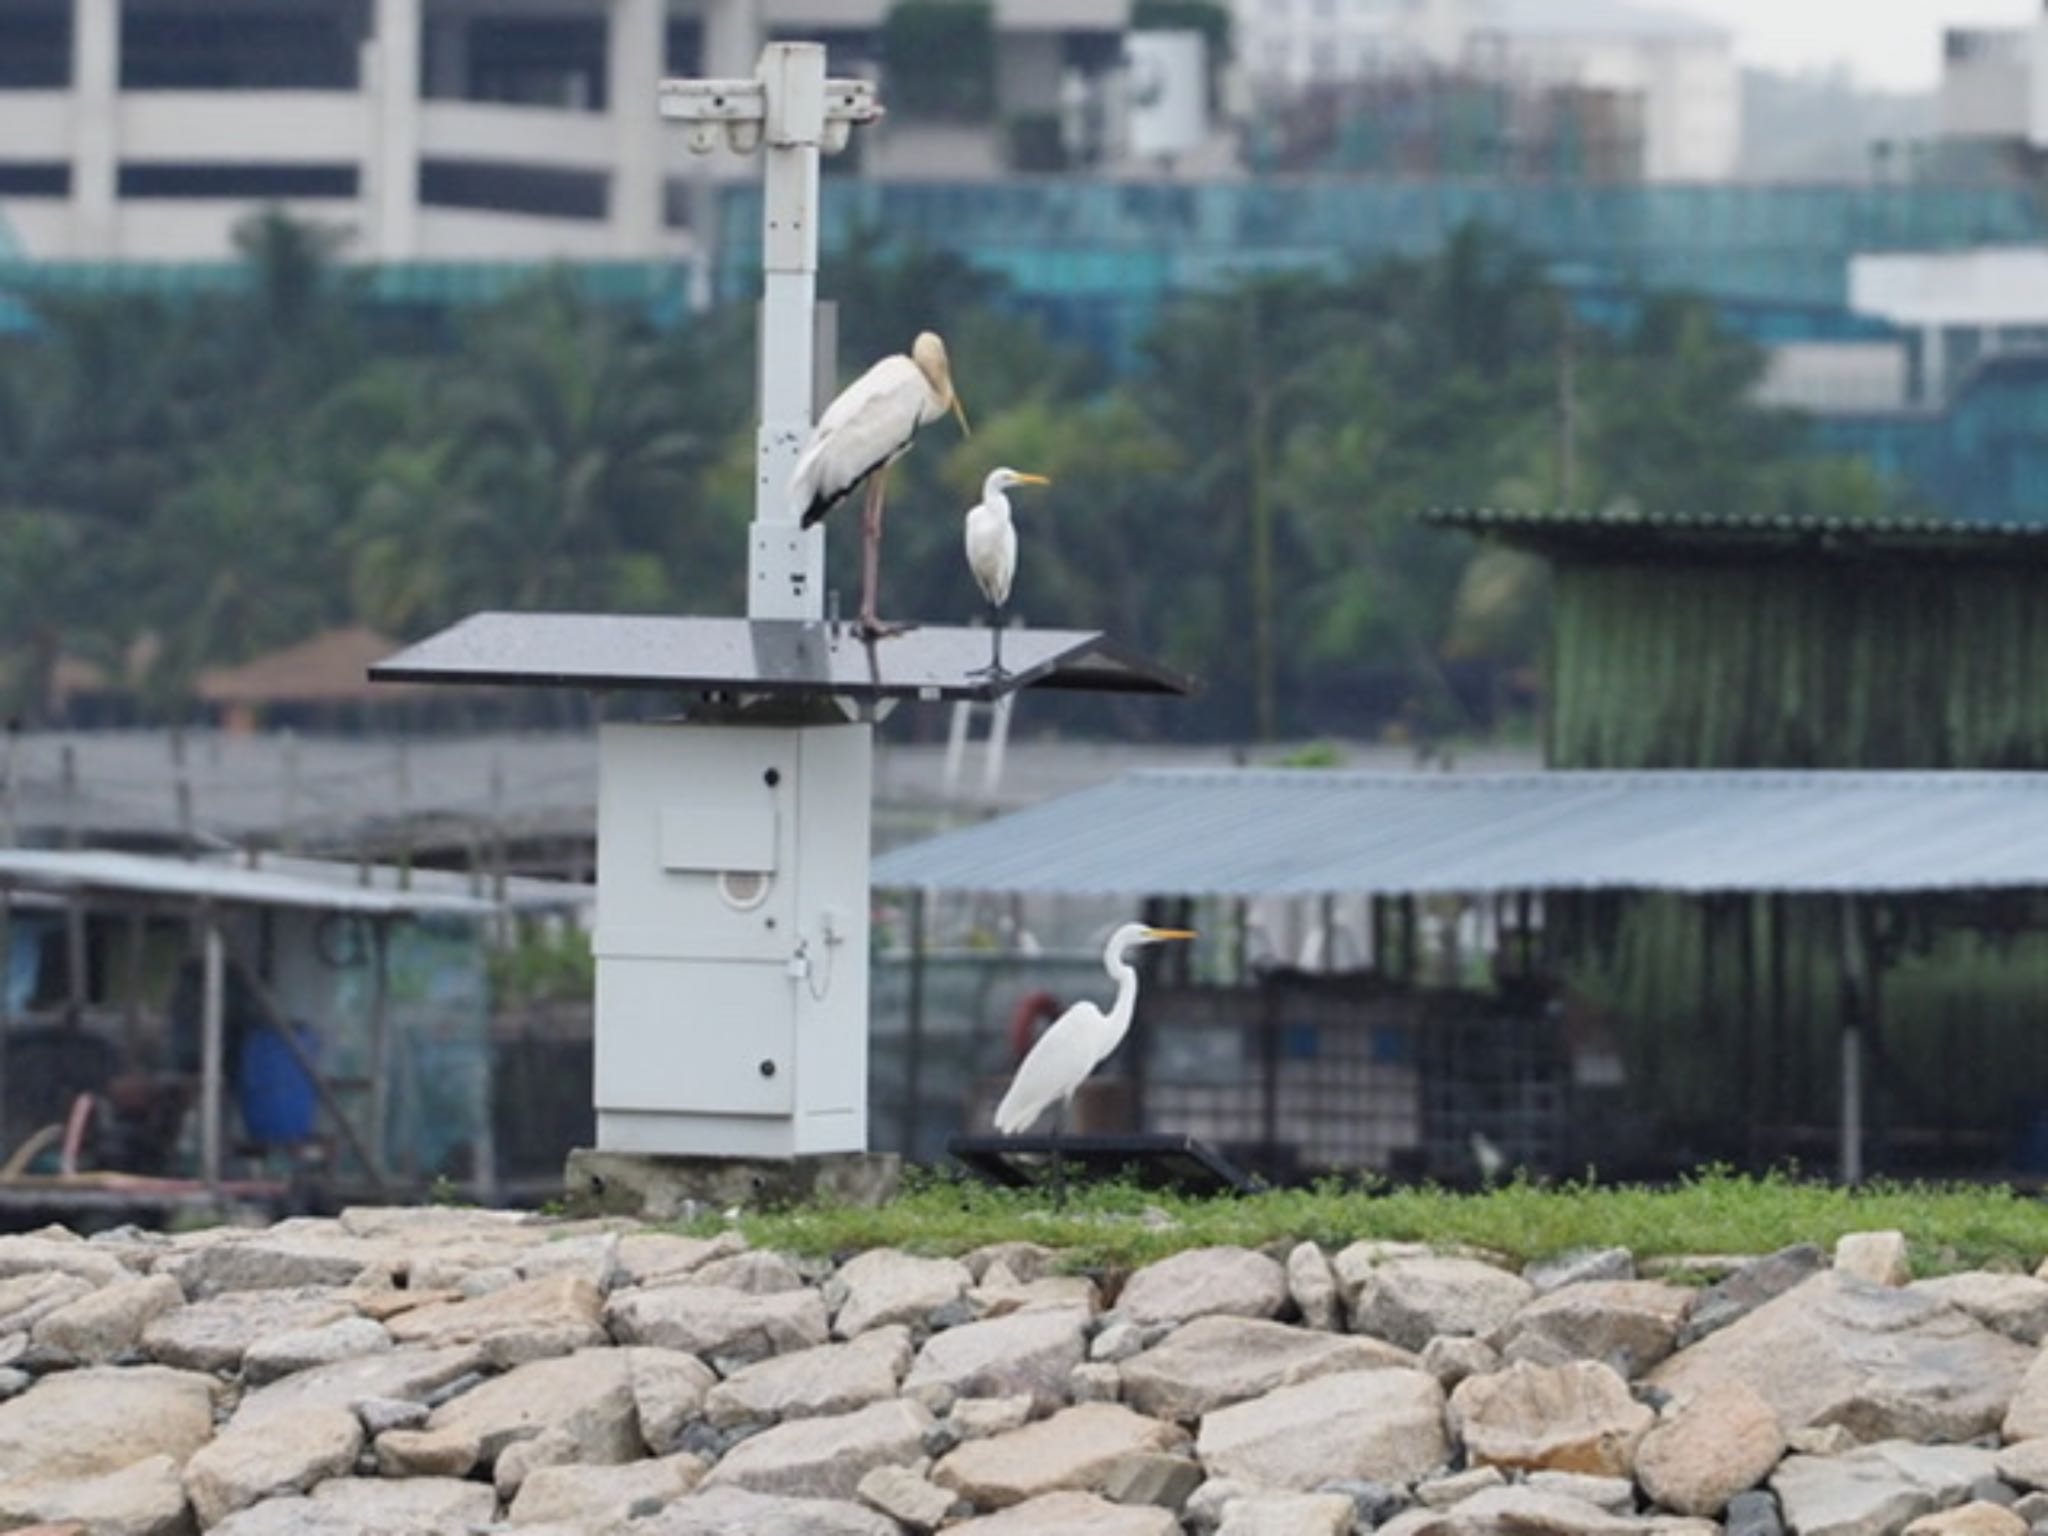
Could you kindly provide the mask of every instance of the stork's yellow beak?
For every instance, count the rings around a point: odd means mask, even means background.
[[[1199,936],[1195,931],[1152,928],[1148,930],[1148,937],[1155,941],[1191,940]]]
[[[951,408],[962,430],[964,436],[971,436],[971,429],[964,407],[964,403],[956,392],[952,395]]]
[[[1020,484],[1050,487],[1053,482],[1047,477],[1035,474],[1019,473],[1015,477],[1016,483]]]

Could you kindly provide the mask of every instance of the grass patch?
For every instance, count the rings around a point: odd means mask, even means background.
[[[1129,1268],[1193,1246],[1226,1245],[1257,1247],[1313,1239],[1332,1251],[1363,1238],[1487,1249],[1517,1264],[1582,1247],[1624,1246],[1641,1259],[1672,1255],[1761,1253],[1804,1241],[1830,1248],[1846,1232],[1897,1228],[1905,1233],[1921,1275],[1984,1268],[2032,1270],[2048,1252],[2048,1205],[2005,1187],[1876,1183],[1854,1191],[1778,1173],[1754,1177],[1710,1168],[1672,1186],[1541,1185],[1521,1179],[1477,1194],[1422,1187],[1323,1185],[1236,1198],[1185,1198],[1116,1184],[1077,1191],[1064,1210],[1052,1210],[1048,1197],[920,1174],[895,1201],[875,1209],[816,1204],[739,1216],[735,1223],[756,1246],[833,1257],[880,1246],[927,1254],[958,1254],[990,1242],[1023,1239],[1066,1250],[1073,1267]],[[729,1223],[709,1217],[691,1230],[710,1231]]]

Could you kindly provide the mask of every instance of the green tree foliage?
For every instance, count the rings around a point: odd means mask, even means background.
[[[932,327],[945,334],[975,434],[937,423],[891,472],[883,608],[897,617],[964,622],[982,611],[960,553],[961,515],[998,464],[1052,476],[1055,487],[1014,497],[1023,545],[1014,609],[1033,624],[1107,628],[1205,679],[1204,697],[1167,715],[1128,701],[1073,718],[1127,732],[1172,729],[1215,735],[1470,729],[1484,723],[1470,679],[1532,667],[1545,627],[1540,566],[1423,528],[1413,514],[1428,505],[1490,503],[1863,517],[1894,510],[1891,492],[1865,465],[1809,456],[1797,419],[1749,403],[1761,358],[1691,300],[1653,297],[1620,333],[1581,325],[1532,261],[1498,236],[1467,230],[1439,256],[1346,273],[1253,276],[1173,306],[1125,375],[1049,337],[989,275],[951,254],[892,248],[868,228],[829,260],[820,291],[839,302],[843,380]],[[545,275],[506,301],[409,334],[373,312],[320,231],[267,216],[243,232],[244,283],[196,298],[43,300],[36,335],[0,345],[0,681],[9,711],[41,714],[59,657],[153,657],[147,696],[174,709],[195,673],[352,621],[407,638],[481,607],[737,612],[753,501],[754,312],[740,305],[665,328],[586,299],[564,274]],[[826,525],[843,612],[856,595],[858,517],[836,514]]]
[[[897,0],[882,24],[882,49],[886,75],[886,98],[890,109],[910,118],[987,121],[994,110],[994,21],[991,0]]]

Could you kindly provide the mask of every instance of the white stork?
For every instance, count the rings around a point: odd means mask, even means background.
[[[909,355],[891,355],[876,363],[832,402],[817,424],[792,476],[791,502],[804,527],[810,528],[866,480],[863,520],[863,577],[860,626],[870,639],[894,633],[901,627],[882,624],[876,614],[887,467],[910,448],[917,430],[951,411],[966,434],[969,430],[964,408],[954,389],[945,344],[934,332],[918,334]]]

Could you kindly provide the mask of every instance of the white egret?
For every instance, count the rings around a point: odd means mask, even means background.
[[[866,489],[863,517],[863,580],[860,626],[870,639],[896,632],[897,626],[884,625],[876,616],[887,467],[910,448],[918,429],[952,411],[964,434],[970,432],[963,404],[954,389],[945,344],[934,332],[918,334],[909,355],[896,354],[878,361],[830,404],[819,420],[794,470],[790,491],[792,506],[806,529],[814,525],[865,481]]]
[[[998,467],[985,478],[981,500],[964,515],[964,544],[968,566],[991,608],[992,660],[985,674],[998,678],[1006,675],[1001,663],[1001,638],[1004,619],[1017,565],[1017,538],[1006,490],[1019,485],[1049,486],[1052,482],[1043,476]]]
[[[1066,1010],[1027,1053],[994,1114],[994,1126],[1003,1136],[1024,1132],[1048,1107],[1059,1103],[1063,1123],[1075,1093],[1096,1066],[1115,1050],[1130,1028],[1137,998],[1138,974],[1126,956],[1132,949],[1197,937],[1192,931],[1156,928],[1139,922],[1121,925],[1110,937],[1104,952],[1104,967],[1117,984],[1116,996],[1107,1014],[1093,1002],[1081,1001]],[[1057,1197],[1064,1198],[1064,1174],[1056,1127],[1053,1136],[1053,1170]]]

